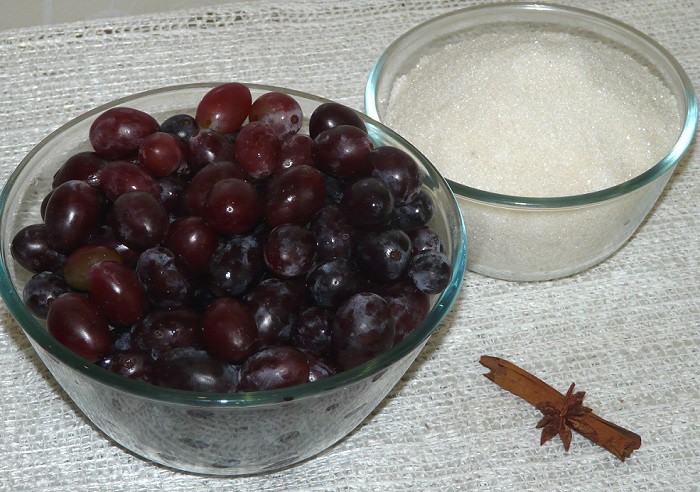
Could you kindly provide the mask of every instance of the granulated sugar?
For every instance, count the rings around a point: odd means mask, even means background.
[[[673,146],[680,130],[677,101],[666,86],[647,68],[622,51],[601,41],[570,33],[524,29],[479,34],[424,57],[410,73],[398,79],[392,91],[384,121],[419,148],[446,177],[463,184],[488,191],[521,196],[564,196],[600,190],[628,180],[656,164]]]

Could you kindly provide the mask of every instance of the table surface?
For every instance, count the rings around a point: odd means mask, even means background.
[[[194,476],[162,468],[130,454],[100,433],[84,418],[44,368],[5,306],[0,306],[0,489],[141,489],[230,488],[252,490],[403,490],[500,489],[593,490],[602,488],[695,490],[700,480],[700,425],[697,409],[700,399],[700,236],[698,198],[700,153],[692,147],[679,165],[659,203],[628,244],[601,265],[566,279],[537,283],[512,283],[466,273],[463,288],[453,309],[404,378],[370,417],[345,439],[321,455],[289,469],[259,477],[223,479]],[[188,82],[237,80],[273,84],[318,94],[361,109],[365,79],[374,61],[395,37],[422,21],[473,2],[380,0],[333,2],[312,0],[267,2],[259,0],[145,16],[110,19],[0,32],[0,182],[4,182],[30,148],[68,119],[112,99],[151,88]],[[484,379],[478,360],[483,353],[507,358],[564,391],[573,380],[597,414],[642,435],[643,446],[624,463],[576,434],[567,454],[558,439],[539,447],[538,411]],[[680,60],[697,87],[700,76],[700,4],[695,0],[563,1],[617,18],[654,37]]]

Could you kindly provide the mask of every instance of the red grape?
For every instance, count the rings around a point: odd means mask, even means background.
[[[88,286],[87,279],[90,271],[94,265],[102,261],[112,261],[122,263],[122,259],[119,253],[113,248],[102,245],[94,244],[89,244],[81,247],[72,252],[66,261],[64,268],[64,276],[69,285],[75,289],[83,291],[88,291]]]
[[[316,165],[313,159],[313,155],[315,143],[311,138],[306,135],[300,134],[295,134],[282,141],[278,163],[278,166],[273,170],[273,174],[277,174],[283,170],[291,167],[303,165],[314,167]]]
[[[111,346],[111,339],[107,322],[102,314],[92,302],[82,295],[75,293],[66,293],[54,300],[49,309],[47,320],[47,328],[49,333],[58,341],[75,353],[91,362],[97,362],[109,353]]]
[[[314,159],[319,169],[338,177],[365,176],[369,174],[371,170],[369,158],[373,145],[367,133],[353,126],[345,125],[340,125],[320,134],[315,138]]]
[[[303,224],[309,222],[324,204],[326,193],[325,183],[320,172],[314,168],[307,166],[297,166],[283,171],[272,178],[268,184],[263,198],[265,220],[270,227],[275,227],[286,223]]]
[[[145,138],[139,149],[138,156],[139,163],[153,176],[160,177],[169,175],[176,171],[184,161],[184,155],[183,146],[180,140],[176,137],[168,133],[157,132]]]
[[[263,247],[265,263],[274,274],[284,277],[297,277],[307,274],[312,267],[316,248],[316,243],[312,233],[303,227],[297,225],[287,224],[275,228],[270,233]]]
[[[206,201],[207,205],[205,216],[207,222],[219,232],[223,234],[236,234],[248,231],[254,227],[260,218],[261,214],[261,199],[253,186],[247,182],[236,178],[229,178],[218,182],[213,186],[207,195]]]
[[[48,242],[54,249],[61,253],[69,253],[86,242],[91,233],[97,228],[99,219],[100,211],[97,192],[85,182],[72,180],[65,182],[55,189],[47,204],[45,216],[46,229]]]
[[[260,96],[252,105],[249,116],[249,121],[261,121],[270,127],[278,138],[282,140],[298,132],[302,125],[303,121],[303,116],[301,107],[295,99],[286,94],[278,92],[270,92]]]
[[[245,120],[251,108],[252,98],[250,91],[246,86],[240,83],[233,82],[220,85],[212,89],[204,95],[197,108],[195,119],[200,128],[208,128],[223,133],[230,133],[239,129]]]
[[[205,129],[200,129],[187,141],[187,162],[190,173],[195,174],[206,166],[217,161],[235,161],[236,157],[235,148],[234,144],[223,134],[213,130]]]
[[[18,232],[13,239],[11,245],[11,252],[12,256],[23,268],[36,273],[47,271],[55,272],[61,270],[66,260],[65,256],[54,249],[49,243],[47,229],[44,224],[33,224],[25,227]]]
[[[168,309],[185,307],[191,304],[193,300],[194,289],[181,260],[171,251],[162,247],[154,247],[143,252],[139,258],[136,269],[136,273],[144,288],[149,301],[154,307]]]
[[[364,292],[354,295],[338,308],[334,319],[332,331],[332,342],[336,360],[343,371],[361,364],[373,358],[391,347],[395,336],[395,326],[390,307],[387,302],[378,295]]]
[[[23,301],[29,310],[36,316],[40,318],[46,318],[49,309],[54,300],[63,294],[71,291],[70,287],[60,275],[50,272],[43,272],[35,275],[26,283],[22,295]]]
[[[366,128],[362,120],[355,111],[348,107],[338,103],[331,102],[322,104],[315,109],[310,118],[309,123],[309,136],[314,139],[323,132],[341,125],[348,125],[353,126],[365,132]]]
[[[269,177],[278,166],[280,158],[281,143],[271,128],[261,121],[256,121],[248,124],[242,128],[237,137],[235,144],[235,151],[237,160],[245,171],[251,176],[256,179],[263,179]]]
[[[81,152],[70,157],[56,173],[53,178],[52,188],[55,188],[67,181],[74,180],[84,181],[95,188],[99,186],[101,170],[105,167],[106,162],[94,152]]]
[[[219,161],[208,165],[195,175],[192,179],[186,191],[185,198],[188,211],[193,215],[204,217],[206,213],[206,198],[213,185],[220,181],[229,178],[234,178],[242,180],[249,180],[250,178],[240,167],[238,164],[227,161]]]
[[[404,278],[400,280],[392,282],[381,288],[380,295],[389,304],[393,316],[395,320],[395,336],[394,343],[398,343],[411,333],[425,318],[430,310],[430,297],[416,288],[412,281]]]
[[[218,238],[215,230],[199,217],[191,216],[178,219],[170,224],[169,230],[164,245],[187,262],[190,272],[196,276],[204,274],[218,243]]]
[[[122,264],[110,261],[103,261],[93,266],[88,275],[88,290],[90,297],[105,317],[115,324],[127,326],[138,321],[146,309],[146,300],[143,287],[135,273],[130,269]]]
[[[419,192],[422,182],[422,178],[418,166],[412,157],[404,151],[395,147],[386,146],[382,146],[372,150],[369,157],[369,162],[372,169],[372,176],[378,179],[387,185],[395,198],[397,204],[402,204],[407,203],[413,200]]]
[[[257,345],[257,328],[253,317],[247,307],[237,299],[229,298],[220,298],[213,302],[206,310],[204,314],[202,327],[204,338],[211,353],[218,356],[231,363],[240,364],[255,352]]]
[[[147,352],[157,358],[171,349],[186,347],[202,348],[204,344],[202,332],[202,316],[193,310],[187,309],[156,311],[148,313],[145,317],[133,326],[131,330],[131,338],[133,346],[138,349]]]
[[[272,390],[302,384],[308,382],[309,376],[309,365],[305,355],[297,349],[289,346],[268,347],[247,359],[243,367],[241,373],[240,390],[245,391]]]
[[[117,238],[129,248],[134,250],[141,251],[159,245],[165,239],[169,222],[168,213],[161,203],[151,195],[140,191],[125,193],[116,200],[111,211],[110,224]]]
[[[124,107],[117,107],[108,110],[98,116],[91,126],[89,132],[91,144],[98,154],[107,159],[121,159],[135,156],[144,139],[159,130],[159,126],[156,120],[146,113],[135,109]]]
[[[148,174],[145,170],[136,164],[126,161],[115,161],[108,164],[102,171],[100,181],[101,188],[110,200],[114,201],[122,195],[129,192],[138,191],[146,192],[157,198],[159,198],[162,191],[161,187],[153,177]]]

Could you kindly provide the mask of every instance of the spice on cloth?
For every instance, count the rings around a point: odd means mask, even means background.
[[[508,391],[522,398],[544,413],[544,418],[537,424],[537,428],[542,428],[541,445],[559,433],[567,452],[571,441],[571,430],[575,431],[610,452],[623,461],[641,446],[641,437],[635,433],[605,420],[592,413],[591,409],[582,405],[585,392],[573,393],[574,383],[565,396],[536,377],[504,359],[490,356],[481,356],[480,363],[492,371],[483,375]]]

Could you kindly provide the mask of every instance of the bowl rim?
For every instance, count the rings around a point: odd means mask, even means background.
[[[145,398],[175,404],[204,406],[212,408],[228,406],[245,407],[278,403],[311,396],[345,386],[376,374],[409,354],[429,337],[452,307],[460,288],[466,266],[467,247],[464,223],[454,195],[444,179],[425,156],[407,141],[384,125],[356,111],[378,139],[387,134],[413,153],[415,158],[422,163],[431,179],[444,189],[450,198],[459,226],[452,232],[461,236],[452,259],[453,270],[449,285],[439,297],[426,318],[409,336],[385,352],[371,360],[351,369],[325,379],[281,389],[253,392],[223,393],[206,393],[173,389],[157,386],[123,377],[89,362],[56,341],[26,308],[12,281],[6,264],[5,251],[0,254],[0,293],[10,311],[28,337],[36,342],[51,356],[93,380],[119,390]],[[9,195],[17,178],[33,159],[36,154],[69,128],[112,107],[123,105],[138,99],[168,92],[195,89],[211,89],[221,82],[202,82],[162,87],[137,93],[103,104],[72,119],[47,136],[28,153],[12,173],[0,193],[0,225],[5,225],[4,217]],[[292,96],[322,103],[333,102],[327,99],[299,91],[268,85],[244,83],[249,89],[259,91],[282,91]]]
[[[696,129],[698,117],[698,101],[690,78],[675,58],[657,42],[639,30],[613,18],[591,11],[579,8],[547,3],[533,3],[506,2],[502,3],[474,6],[455,10],[430,19],[408,30],[391,43],[375,62],[369,74],[365,88],[364,102],[367,115],[377,121],[381,121],[378,114],[376,85],[383,68],[389,58],[396,53],[400,53],[401,45],[408,39],[416,36],[431,25],[452,17],[458,17],[468,15],[477,15],[484,12],[500,10],[507,11],[529,11],[556,12],[603,23],[643,42],[661,54],[673,66],[683,85],[687,109],[683,128],[676,142],[664,158],[644,172],[622,183],[600,190],[583,194],[554,197],[536,197],[502,194],[471,187],[446,178],[454,193],[461,198],[485,202],[491,204],[530,208],[556,208],[577,207],[594,204],[625,195],[654,181],[676,165],[691,144]]]

